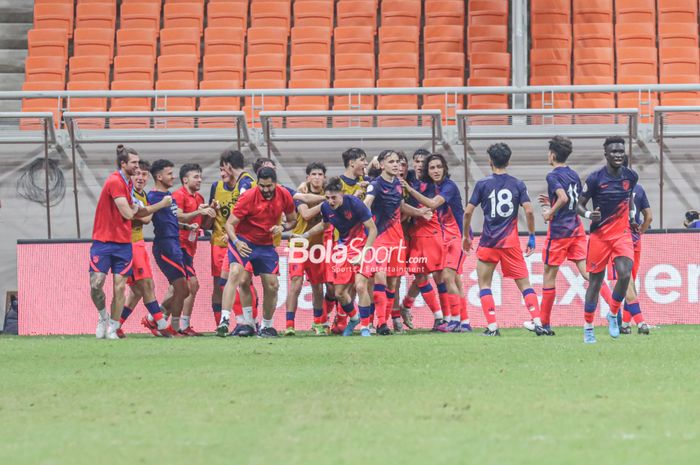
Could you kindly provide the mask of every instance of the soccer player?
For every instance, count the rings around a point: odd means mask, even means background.
[[[221,154],[219,165],[221,180],[212,185],[210,195],[210,203],[214,203],[217,215],[213,224],[211,239],[211,273],[214,280],[212,298],[212,307],[217,327],[220,322],[221,314],[222,291],[229,273],[228,252],[228,237],[225,230],[225,224],[238,199],[242,194],[256,185],[255,178],[245,170],[245,160],[241,152],[234,150],[227,150]],[[236,301],[240,306],[240,298],[237,293]]]
[[[173,193],[173,198],[178,206],[178,222],[190,225],[190,229],[181,229],[179,235],[189,290],[189,296],[184,300],[179,332],[186,336],[203,336],[191,326],[190,320],[196,297],[199,290],[199,284],[194,265],[194,258],[197,248],[197,240],[200,229],[210,229],[217,214],[214,208],[215,203],[207,204],[200,193],[202,178],[202,170],[200,165],[195,163],[187,163],[180,168],[179,177],[183,186]]]
[[[417,209],[405,203],[403,197],[403,189],[400,181],[397,177],[400,167],[399,155],[394,150],[385,150],[378,157],[382,170],[381,175],[372,181],[368,187],[364,202],[372,212],[377,228],[377,239],[374,244],[373,257],[363,269],[363,275],[374,278],[373,301],[378,322],[377,335],[390,335],[391,331],[386,323],[391,317],[398,281],[405,271],[406,253],[406,246],[401,223],[401,214],[430,220],[432,213],[428,208]]]
[[[290,282],[286,305],[286,325],[285,336],[295,335],[295,327],[294,322],[299,299],[305,275],[312,288],[313,323],[312,330],[318,335],[324,335],[328,334],[326,309],[324,309],[324,300],[323,285],[326,280],[325,262],[321,260],[317,261],[308,258],[302,263],[298,261],[300,255],[294,251],[296,244],[292,241],[289,245],[289,274]],[[298,215],[297,225],[292,232],[294,235],[301,236],[310,229],[321,221],[320,211],[321,204],[311,207],[304,202],[295,201]],[[326,179],[326,168],[323,163],[313,162],[306,166],[307,179],[301,187],[304,191],[319,195],[324,195],[324,186]],[[319,233],[309,237],[307,243],[301,247],[307,248],[323,243],[323,231],[319,231]]]
[[[638,180],[638,174],[624,166],[625,154],[625,140],[620,137],[608,137],[604,143],[604,150],[606,165],[590,174],[587,178],[577,204],[577,211],[579,215],[591,220],[587,257],[587,270],[590,274],[590,282],[586,294],[584,310],[584,343],[595,343],[594,324],[594,317],[608,261],[613,260],[615,272],[618,279],[612,293],[611,312],[607,315],[610,336],[614,338],[618,337],[620,332],[617,317],[628,286],[634,262],[634,249],[631,232],[631,226],[638,227],[630,215],[633,190]],[[594,211],[588,210],[586,206],[592,200]]]
[[[150,207],[141,207],[134,204],[132,194],[133,186],[131,178],[139,167],[139,155],[133,148],[118,145],[116,151],[117,171],[108,177],[102,190],[96,207],[92,237],[93,241],[90,251],[90,276],[91,298],[99,313],[99,318],[95,333],[97,338],[120,339],[116,333],[119,328],[119,319],[124,304],[127,279],[132,273],[133,257],[131,219],[148,216],[157,210],[169,206],[172,200],[170,196],[165,196]],[[106,310],[106,298],[103,290],[107,275],[111,271],[113,275],[113,298],[111,306],[111,319]]]
[[[331,225],[338,234],[331,256],[325,256],[326,261],[333,273],[333,281],[335,285],[335,294],[349,319],[343,331],[343,336],[350,336],[359,323],[361,336],[370,336],[371,300],[369,291],[370,279],[363,271],[366,264],[364,260],[368,250],[371,250],[377,236],[377,229],[370,210],[357,196],[343,193],[343,181],[338,177],[330,179],[325,187],[326,201],[321,204],[322,222],[305,232],[302,237],[307,239],[321,231],[329,230]],[[359,315],[354,306],[354,301],[351,295],[351,287],[356,292],[358,299]]]
[[[144,316],[141,323],[156,336],[162,335],[167,337],[171,335],[173,331],[168,325],[155,296],[155,286],[153,280],[153,275],[143,233],[143,225],[151,222],[152,215],[132,219],[132,227],[133,273],[128,280],[130,290],[120,316],[119,329],[115,332],[120,339],[126,337],[122,327],[142,298],[153,322],[151,322]],[[145,160],[140,160],[138,169],[132,177],[133,186],[133,197],[139,207],[144,207],[148,205],[147,195],[145,189],[150,173],[150,163]]]
[[[484,215],[484,222],[477,252],[477,271],[481,303],[488,325],[483,334],[487,336],[500,336],[496,318],[495,302],[491,290],[492,279],[496,266],[500,263],[504,278],[513,278],[523,296],[526,308],[535,324],[535,332],[538,336],[549,334],[549,330],[542,328],[539,305],[536,293],[530,285],[528,271],[520,245],[518,234],[518,211],[521,206],[525,211],[529,236],[525,253],[527,257],[535,252],[535,222],[533,208],[524,182],[506,173],[512,151],[506,143],[497,143],[489,147],[487,151],[490,159],[491,175],[477,182],[465,211],[462,231],[470,231],[472,216],[476,207],[481,205]],[[465,233],[463,240],[463,250],[468,253],[472,248],[472,239],[470,233]]]
[[[188,280],[183,253],[179,240],[179,231],[181,227],[190,230],[197,230],[190,225],[179,223],[178,218],[179,205],[173,200],[171,207],[159,211],[153,215],[154,235],[153,254],[158,266],[167,279],[171,287],[166,298],[162,301],[162,308],[166,309],[171,317],[171,326],[178,336],[183,336],[179,331],[179,322],[185,300],[189,294]],[[170,160],[158,159],[151,165],[151,174],[155,182],[155,188],[148,193],[147,199],[150,204],[158,203],[163,197],[171,196],[170,190],[174,184],[174,165]]]
[[[462,224],[464,213],[459,187],[449,177],[448,164],[441,154],[431,154],[425,160],[421,180],[426,186],[425,195],[408,184],[403,186],[420,204],[437,212],[437,231],[427,230],[428,234],[416,241],[421,252],[418,256],[430,257],[439,264],[430,271],[440,271],[439,286],[445,289],[442,307],[448,311],[451,316],[446,328],[444,326],[442,312],[433,311],[435,319],[434,329],[442,331],[457,332],[471,332],[472,330],[466,307],[461,276],[465,255],[461,248]],[[421,282],[427,281],[427,277],[423,275]]]
[[[245,332],[248,336],[254,331],[255,323],[252,316],[252,296],[250,291],[251,273],[245,266],[250,263],[254,274],[260,276],[263,284],[263,320],[261,329],[258,333],[258,337],[277,337],[277,332],[271,323],[277,304],[277,296],[279,288],[279,257],[273,244],[273,236],[296,226],[296,216],[293,199],[287,190],[278,184],[275,170],[266,166],[257,172],[258,180],[256,188],[248,191],[240,197],[226,224],[226,229],[229,239],[229,255],[230,267],[229,278],[224,289],[223,300],[222,318],[217,330],[217,336],[224,337],[228,334],[231,311],[236,287],[240,291],[243,313],[239,324],[246,327]],[[279,219],[284,214],[286,218],[286,225],[279,225]]]

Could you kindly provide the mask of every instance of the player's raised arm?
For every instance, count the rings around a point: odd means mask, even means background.
[[[325,199],[324,196],[311,193],[306,193],[296,192],[293,197],[293,200],[301,201],[302,202],[313,205],[322,203]]]
[[[445,198],[440,195],[436,195],[434,198],[429,198],[423,195],[415,189],[407,182],[404,180],[402,180],[402,184],[404,189],[414,198],[422,205],[432,210],[434,210],[438,208],[445,203]]]
[[[313,219],[319,215],[321,210],[321,202],[313,207],[310,207],[303,203],[298,206],[298,212],[302,219],[307,222]]]
[[[416,208],[412,206],[407,204],[403,200],[400,205],[400,210],[402,214],[405,214],[410,217],[421,217],[429,221],[432,217],[432,210],[426,207],[422,208]]]

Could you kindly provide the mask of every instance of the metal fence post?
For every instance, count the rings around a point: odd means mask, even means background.
[[[75,121],[71,118],[68,127],[70,139],[72,155],[72,166],[73,186],[75,210],[77,234],[77,238],[81,238],[81,234],[79,212],[79,204],[77,184],[76,154],[76,150],[75,127]]]
[[[50,205],[49,182],[49,153],[48,130],[49,118],[44,118],[44,153],[45,175],[45,195],[46,205],[47,225],[47,229],[48,239],[52,238],[51,226]]]

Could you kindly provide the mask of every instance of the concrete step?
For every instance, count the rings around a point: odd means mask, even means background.
[[[0,112],[16,112],[21,111],[21,100],[0,100]]]
[[[25,60],[28,52],[26,49],[18,50],[20,49],[14,50],[2,49],[0,52],[0,73],[23,73]]]
[[[28,49],[27,38],[27,32],[34,26],[30,23],[4,23],[0,23],[0,49]],[[2,16],[0,16],[0,20],[4,20]]]
[[[24,73],[0,73],[0,91],[20,91],[25,78]]]
[[[0,17],[3,22],[12,23],[33,23],[33,16],[34,0],[0,0]]]

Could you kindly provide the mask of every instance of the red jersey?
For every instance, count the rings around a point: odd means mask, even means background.
[[[132,192],[133,186],[130,179],[124,176],[120,171],[116,171],[107,178],[100,195],[95,212],[92,240],[103,242],[131,243],[131,220],[128,220],[123,217],[116,206],[115,199],[122,197],[126,199],[129,205],[133,205]]]
[[[257,245],[273,245],[273,236],[269,229],[279,224],[280,217],[283,213],[287,215],[292,214],[295,210],[294,200],[288,190],[277,184],[273,197],[269,201],[264,198],[259,188],[255,188],[248,190],[240,196],[231,213],[241,221],[236,227],[237,235]]]
[[[192,194],[183,186],[171,195],[183,213],[191,213],[197,210],[200,205],[204,203],[204,197],[198,192]],[[197,247],[197,238],[199,234],[199,229],[196,231],[190,231],[181,229],[179,233],[180,246],[191,256],[195,255]],[[200,214],[188,222],[188,224],[198,223],[201,226],[202,218]]]

